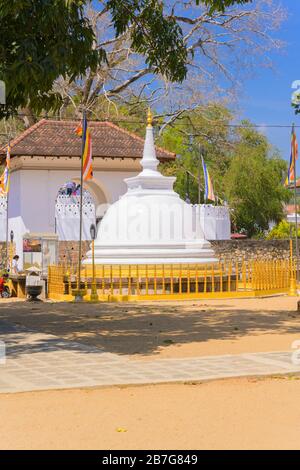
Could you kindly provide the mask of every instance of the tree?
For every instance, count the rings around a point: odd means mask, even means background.
[[[2,0],[0,8],[0,79],[6,83],[7,95],[7,106],[6,113],[10,114],[20,106],[26,106],[29,100],[32,108],[39,110],[55,106],[56,98],[54,94],[48,94],[56,78],[60,75],[69,74],[72,78],[85,71],[88,66],[96,67],[98,57],[98,52],[92,48],[94,39],[92,29],[83,14],[83,10],[78,1],[68,8],[63,0],[46,1],[40,0]]]
[[[224,175],[228,169],[231,149],[233,145],[232,133],[229,124],[232,117],[232,113],[222,105],[211,103],[208,105],[199,107],[193,111],[186,112],[170,126],[165,129],[158,141],[159,144],[180,156],[175,163],[171,163],[162,167],[162,171],[165,175],[176,176],[175,190],[179,193],[182,198],[186,197],[188,191],[188,197],[192,203],[198,203],[199,194],[198,191],[200,180],[200,201],[204,203],[204,182],[201,159],[201,155],[203,156],[211,174],[216,194],[220,200],[224,199],[224,190],[223,183]],[[189,188],[187,191],[187,179],[189,179]]]
[[[239,139],[230,162],[230,166],[224,178],[225,195],[233,212],[233,219],[236,229],[246,231],[250,236],[269,229],[269,222],[273,221],[277,223],[282,219],[284,214],[283,207],[284,203],[288,202],[290,196],[289,191],[283,185],[283,176],[286,171],[286,162],[281,159],[274,153],[269,156],[271,150],[266,138],[255,130],[249,124],[247,128],[238,130]]]
[[[176,1],[166,2],[155,0],[99,0],[99,7],[91,17],[88,13],[91,9],[90,2],[82,0],[2,0],[0,7],[0,79],[7,81],[9,115],[20,106],[32,125],[35,113],[61,108],[62,116],[68,106],[72,104],[75,115],[84,106],[100,119],[106,116],[122,103],[133,103],[132,98],[151,103],[160,102],[167,121],[172,122],[185,109],[193,109],[202,102],[231,93],[235,84],[242,80],[241,70],[246,72],[253,63],[254,51],[263,57],[264,64],[268,63],[268,50],[281,46],[271,33],[280,23],[283,17],[283,10],[268,0],[263,0],[258,4],[243,10],[238,6],[252,2],[230,1]],[[172,85],[173,82],[180,82],[186,77],[185,86]]]
[[[219,11],[224,12],[226,8],[232,6],[236,4],[243,5],[247,3],[250,3],[254,0],[204,0],[204,3],[209,7],[211,12],[215,11]],[[196,3],[199,4],[201,0],[196,0]]]
[[[211,13],[202,1],[196,8],[194,1],[171,0],[164,10],[165,19],[176,21],[182,32],[183,43],[187,50],[186,79],[182,84],[172,83],[154,64],[150,66],[144,59],[143,54],[137,54],[132,46],[130,25],[118,36],[114,37],[114,26],[109,12],[104,10],[98,11],[92,8],[87,9],[87,15],[93,27],[98,47],[105,50],[106,62],[99,64],[95,72],[88,69],[83,77],[75,81],[64,76],[55,82],[55,92],[61,95],[63,104],[60,110],[60,117],[73,115],[80,117],[82,106],[86,109],[91,118],[106,119],[119,119],[120,107],[125,105],[132,110],[133,116],[138,107],[150,105],[154,107],[159,103],[156,121],[163,122],[160,133],[185,113],[211,101],[219,100],[224,104],[231,103],[237,97],[240,84],[250,71],[259,66],[261,57],[264,66],[269,65],[268,51],[281,47],[281,43],[274,38],[274,31],[284,17],[284,11],[273,2],[263,0],[258,4],[247,8],[232,7],[224,13],[216,11]],[[129,110],[128,117],[132,116]]]
[[[39,113],[43,109],[56,109],[59,95],[50,92],[56,78],[68,76],[71,81],[85,72],[89,67],[91,71],[96,69],[97,64],[105,62],[105,51],[103,47],[96,47],[95,38],[92,26],[84,13],[84,5],[89,2],[78,0],[1,0],[0,9],[0,79],[6,83],[7,91],[7,102],[6,115],[10,115],[19,107],[26,107],[30,102],[30,107]],[[186,48],[183,42],[181,30],[175,19],[164,17],[162,3],[155,0],[109,0],[103,3],[103,11],[110,12],[117,37],[129,28],[132,49],[145,57],[145,61],[150,67],[154,66],[160,73],[164,73],[170,80],[182,81],[186,74]]]
[[[163,166],[162,170],[165,175],[176,176],[175,190],[185,199],[187,191],[187,171],[190,175],[189,182],[189,198],[193,204],[198,202],[198,176],[200,147],[212,179],[215,194],[219,199],[227,202],[231,210],[232,221],[236,230],[247,232],[250,237],[267,230],[271,221],[278,223],[284,216],[284,204],[290,200],[290,191],[285,188],[283,184],[286,174],[286,163],[270,145],[265,136],[261,134],[247,121],[242,122],[239,127],[231,127],[230,122],[233,117],[229,110],[218,105],[211,106],[207,108],[201,108],[196,111],[188,113],[181,121],[176,121],[173,127],[167,128],[158,142],[169,150],[175,152],[182,157],[176,162]],[[204,180],[202,168],[200,165],[200,179],[201,203],[203,203]],[[190,135],[194,136],[192,146],[189,139]]]
[[[295,238],[296,232],[295,228],[295,224],[291,224],[285,220],[282,220],[279,224],[272,228],[272,229],[269,234],[268,233],[267,239],[284,239]],[[300,229],[298,229],[298,237],[300,237]]]

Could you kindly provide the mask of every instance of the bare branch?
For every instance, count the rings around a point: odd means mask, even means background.
[[[170,0],[164,3],[166,16],[175,18],[182,29],[185,43],[189,52],[188,63],[188,76],[183,84],[169,83],[164,76],[155,74],[156,70],[145,64],[143,57],[132,51],[130,40],[130,30],[134,25],[130,26],[122,35],[116,38],[111,18],[107,11],[105,0],[101,0],[102,11],[95,11],[90,7],[87,13],[93,25],[97,41],[96,47],[105,49],[107,62],[100,65],[95,73],[87,70],[86,76],[72,83],[66,78],[60,78],[55,87],[65,101],[61,110],[63,114],[70,106],[76,115],[83,104],[92,115],[109,118],[111,112],[117,114],[120,105],[124,104],[134,112],[147,104],[159,103],[159,118],[163,123],[160,134],[188,111],[210,102],[232,103],[236,98],[237,92],[245,77],[262,66],[271,66],[269,52],[281,48],[283,44],[273,35],[285,18],[285,12],[276,0],[261,0],[245,7],[236,6],[211,15],[201,1],[197,7],[194,0]]]

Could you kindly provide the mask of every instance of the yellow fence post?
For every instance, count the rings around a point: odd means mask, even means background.
[[[102,265],[102,294],[104,298],[105,292],[105,267],[106,266]]]
[[[122,265],[119,265],[119,295],[122,296]]]
[[[162,293],[165,294],[166,294],[165,283],[165,266],[163,263],[162,268]]]
[[[128,270],[128,295],[131,295],[131,265],[129,265]]]
[[[113,295],[113,268],[111,264],[110,267],[110,295]]]
[[[148,281],[149,283],[148,278],[149,280],[148,273],[148,265],[146,265],[145,275],[146,277],[146,295],[148,295],[149,291],[149,285]]]
[[[140,295],[140,286],[139,271],[139,265],[136,265],[136,283],[137,291],[137,295]]]
[[[179,293],[182,294],[182,265],[180,264],[179,279]]]
[[[293,250],[293,243],[291,239],[290,242],[290,264],[289,268],[290,272],[290,286],[289,295],[292,296],[296,296],[297,294],[296,276],[295,275],[294,269]]]
[[[219,264],[219,268],[220,284],[220,292],[223,292],[223,271],[222,260]]]
[[[231,292],[231,281],[232,267],[232,263],[230,260],[228,268],[228,292]]]
[[[124,265],[104,265],[98,266],[99,288],[101,293],[101,268],[102,270],[102,300],[124,300],[128,297],[123,294],[134,295],[139,301],[148,297],[157,300],[166,296],[174,298],[200,298],[207,293],[207,298],[229,297],[228,295],[240,297],[244,294],[252,296],[270,294],[274,292],[283,293],[288,293],[293,296],[297,295],[296,272],[296,262],[292,257],[292,246],[291,249],[291,258],[287,260],[243,260],[239,262],[235,260],[221,260],[217,263],[205,264],[182,264]],[[68,266],[50,266],[48,277],[48,290],[50,298],[62,300],[71,300],[72,284],[76,279]],[[86,290],[90,285],[89,271],[83,268],[81,277]]]

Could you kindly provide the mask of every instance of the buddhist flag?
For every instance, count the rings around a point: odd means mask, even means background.
[[[0,178],[0,193],[6,195],[9,193],[10,185],[10,154],[11,148],[10,150],[10,145],[7,146],[6,166],[6,167],[1,177]]]
[[[209,200],[214,201],[216,200],[213,189],[212,182],[209,175],[206,165],[202,156],[202,163],[204,175],[205,187],[205,200]]]
[[[292,128],[291,147],[291,151],[290,160],[287,178],[286,177],[285,186],[287,186],[295,181],[295,174],[296,162],[298,158],[298,145],[295,131],[294,124]]]
[[[76,128],[76,134],[82,138],[83,158],[83,181],[87,181],[93,178],[92,159],[92,145],[90,132],[87,125],[87,121],[85,115],[81,124]]]

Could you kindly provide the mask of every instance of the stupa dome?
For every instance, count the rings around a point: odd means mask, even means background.
[[[149,114],[143,156],[141,163],[143,169],[137,176],[125,179],[128,189],[126,193],[116,202],[110,206],[100,224],[95,245],[95,264],[150,264],[181,263],[208,263],[216,261],[213,251],[209,242],[205,240],[200,225],[193,216],[192,206],[181,199],[173,189],[176,178],[163,176],[157,169],[159,162],[156,157],[151,118]],[[91,252],[88,252],[85,264],[92,264]]]

